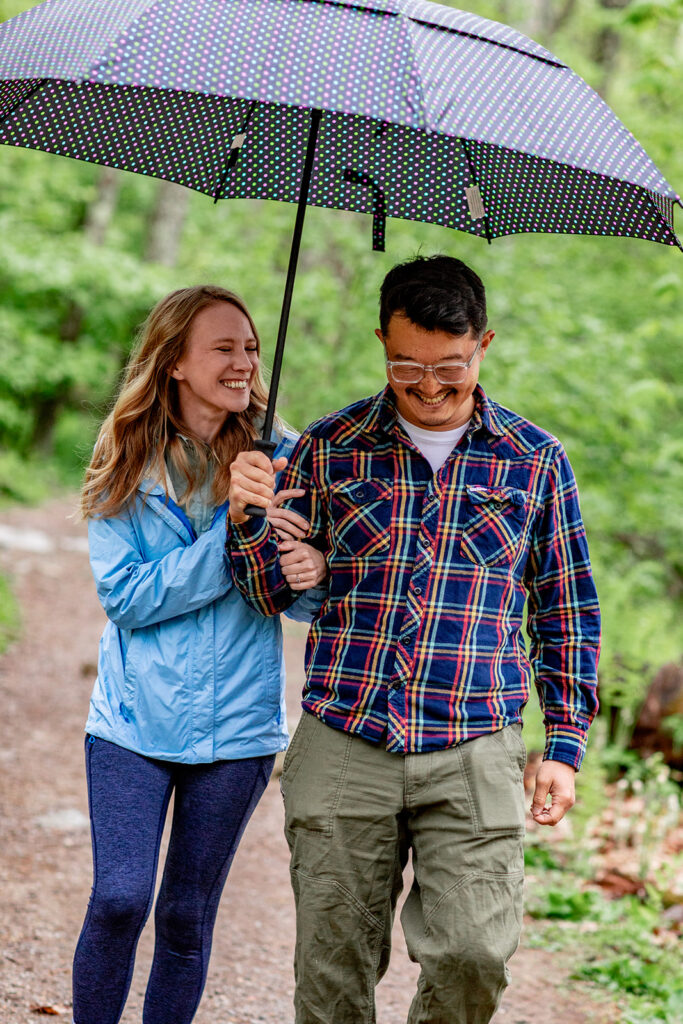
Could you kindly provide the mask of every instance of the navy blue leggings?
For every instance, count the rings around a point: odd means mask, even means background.
[[[268,782],[274,760],[272,756],[190,765],[146,758],[102,739],[86,736],[86,763],[92,834],[94,879],[89,905],[74,957],[73,1002],[75,1024],[117,1024],[121,1017],[131,981],[138,938],[152,906],[160,843],[170,796],[174,793],[172,831],[155,912],[155,951],[143,1009],[143,1024],[191,1024],[205,984],[215,919],[220,897],[234,854],[247,823]]]

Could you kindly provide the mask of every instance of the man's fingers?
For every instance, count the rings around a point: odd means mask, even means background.
[[[283,501],[305,496],[306,492],[303,488],[291,488],[280,491],[274,496],[273,503],[273,507],[278,507]]]
[[[556,825],[575,802],[575,772],[572,766],[558,761],[547,760],[542,762],[537,773],[535,790],[531,810],[532,815],[535,821],[542,825]],[[551,799],[550,807],[546,805],[549,794]]]
[[[542,812],[545,808],[550,786],[550,780],[537,780],[532,805],[531,812],[534,817]]]
[[[237,523],[245,521],[245,507],[250,504],[265,508],[269,505],[273,495],[275,480],[273,465],[263,453],[255,451],[240,452],[230,467],[229,516],[232,521]]]
[[[231,466],[231,473],[236,470],[245,471],[250,467],[262,470],[272,475],[273,469],[273,465],[266,455],[262,452],[254,450],[239,452]]]
[[[285,536],[298,539],[303,538],[307,534],[309,525],[308,520],[291,510],[279,508],[275,508],[271,505],[268,511],[268,519],[271,525],[280,533]]]
[[[553,800],[550,806],[544,807],[537,811],[532,809],[532,815],[537,823],[543,825],[555,825],[561,820],[572,805],[573,801],[558,799]]]

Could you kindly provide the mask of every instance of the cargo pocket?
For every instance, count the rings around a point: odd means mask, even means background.
[[[299,721],[287,749],[280,778],[280,787],[283,794],[289,781],[294,779],[304,759],[312,737],[312,731],[306,729],[307,721],[311,716],[304,711]]]
[[[521,734],[518,738],[513,735],[514,726],[509,726],[502,731],[481,736],[460,745],[463,774],[467,788],[475,834],[480,836],[496,834],[523,834],[525,827],[525,811],[521,743]]]
[[[345,782],[353,737],[345,732],[331,728],[309,713],[304,711],[292,743],[293,750],[289,762],[285,763],[280,783],[285,806],[285,829],[288,834],[298,830],[331,836],[333,832],[333,822]]]
[[[526,521],[529,495],[525,491],[513,488],[466,485],[469,514],[463,528],[460,547],[461,554],[473,562],[488,566],[511,564],[515,559],[521,547]]]
[[[354,479],[337,482],[330,485],[330,510],[333,532],[333,541],[341,552],[361,558],[377,556],[388,550],[390,545],[391,508],[392,486],[387,481]]]

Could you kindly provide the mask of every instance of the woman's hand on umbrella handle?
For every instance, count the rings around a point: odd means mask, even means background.
[[[244,451],[239,453],[230,468],[231,476],[229,494],[229,520],[236,524],[245,522],[249,517],[245,513],[246,506],[251,504],[266,509],[273,499],[275,484],[275,473],[283,469],[288,464],[285,457],[270,461],[264,453],[256,451]]]
[[[294,591],[304,591],[316,586],[325,580],[328,574],[327,564],[324,556],[319,550],[304,542],[293,540],[285,540],[279,544],[280,554],[280,565],[287,584]]]
[[[267,517],[271,526],[276,532],[279,540],[292,539],[302,539],[308,532],[310,524],[308,519],[290,509],[284,509],[280,507],[281,503],[287,500],[305,496],[306,490],[299,488],[280,491],[275,496],[267,511]]]

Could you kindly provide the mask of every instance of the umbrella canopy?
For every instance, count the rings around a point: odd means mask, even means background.
[[[243,197],[298,201],[312,109],[322,111],[307,203],[375,214],[378,236],[385,216],[432,222],[492,238],[518,232],[557,232],[636,236],[674,245],[673,204],[681,200],[619,119],[584,81],[543,47],[502,24],[424,0],[50,0],[0,26],[0,143],[35,148],[171,180],[218,198]]]
[[[34,148],[174,181],[214,197],[266,198],[299,203],[273,368],[264,439],[270,434],[306,204],[373,214],[373,247],[383,248],[386,216],[425,221],[492,238],[520,231],[634,236],[676,246],[672,207],[681,200],[631,134],[593,90],[549,51],[505,25],[424,0],[50,0],[0,25],[0,143]]]

